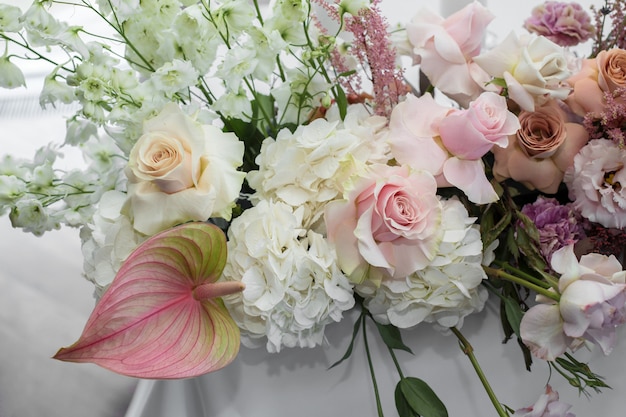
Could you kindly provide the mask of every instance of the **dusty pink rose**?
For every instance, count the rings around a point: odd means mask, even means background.
[[[573,203],[574,208],[580,212],[582,216],[605,227],[622,229],[626,226],[626,150],[614,142],[606,139],[594,139],[582,148],[573,160],[572,164],[565,174],[564,181],[568,185],[569,196]]]
[[[545,394],[541,395],[535,403],[531,406],[516,410],[512,416],[513,417],[574,417],[576,416],[572,413],[568,411],[572,406],[559,400],[559,396],[557,392],[553,390],[550,385],[547,384]]]
[[[407,26],[407,34],[421,69],[433,85],[464,105],[483,91],[483,81],[488,81],[489,76],[471,61],[473,57],[479,54],[486,27],[494,17],[490,11],[476,1],[469,5],[445,19],[425,9],[420,11]]]
[[[469,110],[457,110],[437,104],[429,93],[419,98],[409,96],[393,110],[389,125],[389,140],[392,155],[399,163],[408,165],[414,169],[424,169],[434,175],[440,187],[455,186],[465,193],[472,202],[479,204],[486,204],[497,200],[497,195],[487,179],[481,158],[494,144],[505,146],[509,134],[514,133],[518,126],[515,116],[507,110],[505,100],[494,93],[483,93],[478,99],[470,103]]]
[[[506,147],[508,143],[508,136],[514,134],[520,126],[516,116],[508,110],[505,98],[497,94],[489,92],[484,92],[476,100],[471,102],[468,109],[454,111],[446,115],[439,125],[439,133],[444,146],[453,155],[463,159],[473,160],[481,158],[495,145],[502,147]]]
[[[617,89],[626,87],[626,50],[617,48],[599,52],[595,59],[586,59],[582,61],[580,71],[575,74],[567,80],[573,89],[566,102],[573,112],[583,117],[588,113],[600,114],[605,108],[604,92],[615,93]],[[616,97],[617,102],[626,102],[626,98]]]
[[[509,144],[506,148],[493,147],[492,151],[495,158],[493,173],[496,180],[501,181],[510,178],[523,184],[530,189],[537,189],[543,192],[551,194],[556,193],[563,179],[564,173],[573,162],[574,157],[587,142],[589,137],[584,127],[578,124],[566,122],[564,114],[555,102],[551,101],[534,112],[528,112],[522,111],[519,116],[521,126],[516,135],[511,136]]]
[[[325,217],[328,239],[335,245],[339,265],[353,283],[361,283],[367,279],[380,282],[383,277],[403,278],[418,270],[425,268],[435,256],[441,239],[441,229],[442,205],[436,194],[437,186],[434,177],[426,171],[415,171],[405,166],[389,166],[380,164],[373,166],[368,173],[354,180],[353,187],[347,191],[344,200],[329,203],[326,208]]]
[[[589,15],[580,4],[554,1],[548,1],[537,6],[532,11],[532,15],[524,23],[524,27],[529,31],[544,36],[559,45],[564,47],[576,45],[591,38],[595,31]]]
[[[552,269],[560,274],[558,289],[560,294],[559,303],[545,297],[538,297],[539,304],[532,307],[524,314],[520,327],[521,338],[535,356],[545,360],[554,360],[569,348],[575,349],[584,340],[591,341],[600,347],[605,354],[609,354],[615,343],[615,331],[618,326],[626,322],[626,271],[622,271],[622,266],[613,255],[607,256],[594,253],[583,255],[578,262],[572,244],[554,252],[551,261]]]

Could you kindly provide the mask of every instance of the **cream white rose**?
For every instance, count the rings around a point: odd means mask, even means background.
[[[212,217],[230,219],[232,207],[239,194],[245,173],[236,170],[242,163],[244,146],[234,134],[222,132],[219,128],[209,125],[202,125],[182,112],[176,104],[170,103],[158,115],[144,123],[143,133],[131,151],[127,168],[129,204],[134,228],[141,233],[151,235],[174,225],[188,221],[202,221]]]
[[[565,49],[544,37],[530,35],[518,38],[513,31],[500,45],[474,58],[474,62],[490,75],[496,78],[504,79],[508,89],[509,98],[516,102],[523,110],[534,111],[535,105],[541,105],[551,98],[564,99],[569,95],[570,87],[564,82],[571,74]]]

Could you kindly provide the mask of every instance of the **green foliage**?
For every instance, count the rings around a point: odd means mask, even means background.
[[[448,417],[447,409],[443,403],[426,382],[418,378],[410,377],[400,379],[396,387],[395,393],[396,407],[400,417]]]

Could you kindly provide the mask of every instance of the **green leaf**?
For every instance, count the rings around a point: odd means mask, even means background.
[[[409,353],[413,354],[410,348],[403,343],[402,339],[401,334],[398,328],[390,324],[388,325],[384,325],[379,323],[374,320],[374,322],[384,342],[389,348],[394,349],[403,350]]]
[[[422,417],[448,417],[447,409],[443,403],[425,381],[418,378],[412,377],[408,377],[400,380],[398,386],[411,409],[418,415]]]
[[[396,386],[394,395],[395,399],[396,408],[398,412],[399,417],[420,417],[411,407],[404,395],[401,388],[400,381]]]
[[[520,337],[520,323],[524,313],[521,309],[518,302],[510,297],[504,297],[503,300],[507,320],[513,330],[518,337]]]
[[[355,340],[358,334],[362,321],[364,317],[364,314],[360,314],[354,325],[353,330],[352,338],[347,350],[341,359],[336,362],[329,367],[329,370],[333,368],[341,363],[351,356]]]
[[[341,120],[344,120],[347,113],[348,102],[344,91],[340,85],[336,85],[335,88],[335,97],[338,107],[340,115]]]

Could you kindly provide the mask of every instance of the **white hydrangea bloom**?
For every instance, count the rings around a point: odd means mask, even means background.
[[[351,285],[337,266],[335,252],[320,234],[302,229],[302,209],[294,210],[286,204],[262,201],[256,206],[247,210],[233,221],[229,230],[228,259],[222,278],[226,280],[241,280],[247,286],[243,292],[224,297],[224,301],[234,319],[242,330],[242,342],[249,346],[260,346],[266,339],[266,347],[269,352],[278,352],[283,347],[313,347],[322,343],[326,324],[341,321],[343,312],[353,307],[354,301]]]
[[[130,254],[147,237],[136,232],[133,228],[129,218],[121,212],[126,201],[126,195],[118,191],[109,191],[102,196],[93,217],[92,223],[83,227],[80,233],[82,244],[82,251],[84,259],[83,270],[85,277],[96,286],[96,296],[100,296],[112,281],[123,262]]]
[[[383,143],[385,120],[376,116],[370,117],[359,105],[350,107],[343,123],[330,112],[329,118],[336,120],[317,119],[307,125],[299,126],[293,134],[287,129],[282,130],[275,139],[269,138],[264,141],[259,155],[256,160],[260,170],[250,172],[247,177],[249,185],[257,191],[252,200],[271,199],[284,202],[293,207],[302,207],[304,211],[304,227],[311,227],[322,215],[326,203],[341,196],[343,192],[342,184],[361,167],[366,163],[387,162],[387,146]]]
[[[478,226],[474,224],[475,218],[470,218],[464,206],[456,199],[443,201],[444,208],[442,225],[444,233],[438,254],[429,266],[401,280],[384,280],[378,289],[371,284],[358,285],[355,290],[366,298],[365,304],[378,322],[385,324],[392,324],[400,328],[410,328],[422,322],[434,323],[439,327],[445,329],[454,326],[460,327],[467,315],[482,310],[488,295],[485,289],[480,285],[486,275],[482,267],[482,243]]]

